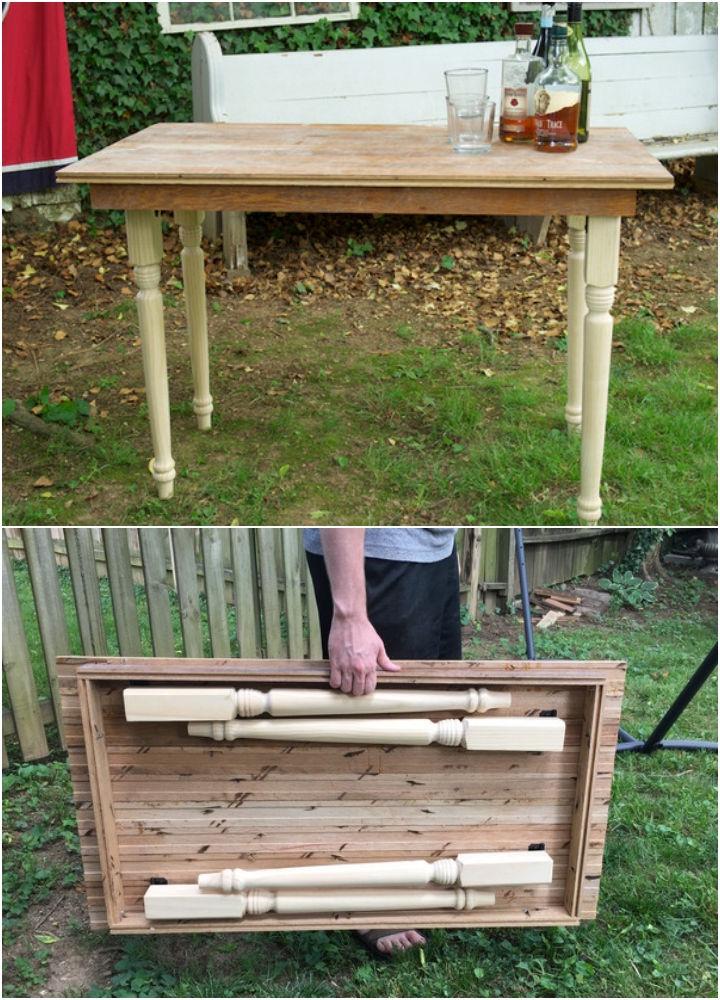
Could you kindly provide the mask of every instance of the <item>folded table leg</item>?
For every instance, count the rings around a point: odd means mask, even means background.
[[[159,286],[163,244],[160,218],[151,210],[127,210],[126,217],[129,259],[133,267],[138,293],[136,297],[141,341],[147,401],[154,455],[150,462],[150,470],[157,484],[158,494],[162,500],[172,497],[175,474],[175,464],[171,451],[169,398],[162,295]]]
[[[600,494],[612,344],[613,320],[610,310],[613,304],[618,273],[620,236],[620,217],[589,217],[585,269],[587,312],[584,325],[581,466],[581,483],[577,509],[579,520],[589,524],[596,524],[601,517],[602,505]]]

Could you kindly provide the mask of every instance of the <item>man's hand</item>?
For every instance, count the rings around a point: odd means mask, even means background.
[[[330,687],[342,690],[346,694],[358,695],[369,694],[375,689],[377,681],[377,670],[397,671],[402,668],[389,660],[384,645],[366,615],[346,616],[335,612],[329,635],[330,678]]]

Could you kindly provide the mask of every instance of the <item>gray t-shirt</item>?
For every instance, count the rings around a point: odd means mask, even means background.
[[[422,528],[366,528],[364,551],[366,557],[421,563],[431,563],[448,557],[452,552],[457,529],[450,527]],[[303,532],[304,546],[307,551],[319,555],[323,555],[320,528],[305,528]]]

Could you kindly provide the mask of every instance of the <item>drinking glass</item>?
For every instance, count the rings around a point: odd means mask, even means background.
[[[445,71],[447,97],[452,101],[479,100],[485,98],[487,94],[487,84],[488,70],[478,66],[470,66]]]
[[[484,98],[480,100],[475,99],[453,100],[446,98],[449,134],[451,143],[455,151],[463,153],[490,153],[493,134],[495,111],[495,103]]]

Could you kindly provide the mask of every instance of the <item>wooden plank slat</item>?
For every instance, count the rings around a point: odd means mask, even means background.
[[[233,528],[230,534],[230,547],[233,572],[237,636],[239,649],[241,657],[256,657],[261,655],[261,649],[256,579],[257,577],[254,541],[251,528]]]
[[[170,610],[167,555],[167,528],[139,528],[139,537],[143,563],[143,569],[153,648],[156,656],[173,656],[175,652],[175,643]]]
[[[110,923],[117,923],[124,906],[124,888],[120,869],[119,848],[113,812],[111,785],[107,761],[107,752],[99,691],[90,681],[80,680],[78,686],[79,701],[82,714],[92,794],[94,821],[102,847],[99,856],[103,879],[105,905]]]
[[[259,574],[261,589],[261,602],[263,618],[266,654],[270,658],[279,658],[285,655],[285,650],[281,632],[280,609],[277,568],[277,553],[278,529],[264,528],[256,532],[256,541],[258,552]]]
[[[288,642],[288,652],[290,657],[294,659],[302,659],[304,655],[303,608],[301,589],[301,544],[298,528],[282,528],[282,543],[285,592],[285,607],[287,620]]]
[[[62,746],[66,746],[60,708],[60,694],[56,668],[56,657],[71,653],[67,624],[50,529],[37,527],[29,529],[24,527],[22,535],[33,593],[38,624],[47,672],[54,714]]]
[[[3,613],[2,644],[2,663],[21,750],[25,761],[41,758],[48,754],[48,749],[29,650],[27,643],[6,537],[3,532],[2,573]]]
[[[542,189],[466,188],[431,189],[420,187],[373,187],[329,186],[315,188],[297,185],[191,184],[145,184],[93,183],[90,190],[91,202],[94,208],[213,211],[245,211],[374,214],[454,214],[471,216],[502,215],[542,216],[546,214],[634,216],[636,209],[635,190],[593,189],[546,187]]]
[[[137,607],[133,582],[133,574],[127,528],[102,528],[103,543],[105,551],[107,572],[120,653],[129,656],[142,656],[143,652]]]
[[[224,579],[223,539],[226,529],[214,527],[205,527],[201,533],[201,545],[202,549],[209,629],[213,656],[220,657],[227,657],[231,656]]]
[[[185,657],[200,657],[204,655],[200,604],[195,547],[195,529],[186,527],[174,527],[170,530],[174,562],[176,583],[180,613],[181,630],[183,639]]]
[[[468,612],[471,619],[476,619],[478,612],[478,603],[482,554],[483,530],[492,530],[476,527],[470,529],[471,541],[471,558],[469,580],[468,605]]]
[[[96,565],[92,529],[88,528],[64,528],[65,540],[82,646],[86,655],[103,655],[107,653],[107,645]]]
[[[308,565],[307,558],[303,558],[303,576],[305,589],[307,616],[309,634],[308,653],[310,659],[319,660],[323,658],[322,639],[317,603],[315,596],[314,587]]]

